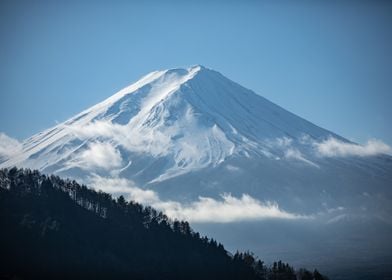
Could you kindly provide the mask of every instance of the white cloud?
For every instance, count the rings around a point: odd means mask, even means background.
[[[310,165],[314,167],[320,168],[319,167],[319,166],[313,162],[305,158],[300,151],[294,148],[288,148],[285,152],[285,158],[290,159],[295,159],[301,161]]]
[[[163,212],[171,218],[193,222],[216,223],[225,223],[251,220],[274,219],[306,219],[310,217],[287,212],[279,208],[278,203],[268,201],[262,202],[244,193],[239,199],[229,194],[225,194],[221,195],[221,199],[216,199],[208,197],[199,197],[196,201],[186,204],[170,200],[161,200],[156,192],[139,188],[130,180],[122,178],[106,178],[95,175],[89,178],[89,183],[93,188],[114,194],[115,196],[123,195],[128,199],[151,206]]]
[[[352,143],[344,142],[335,138],[331,137],[326,140],[319,143],[315,142],[314,143],[315,148],[319,155],[329,157],[337,157],[358,156],[363,157],[368,156],[372,156],[380,154],[390,154],[392,151],[391,147],[379,140],[374,139],[369,141],[364,145],[360,145]]]
[[[309,146],[313,148],[314,154],[323,157],[339,157],[358,156],[362,157],[378,155],[379,154],[392,154],[392,148],[383,142],[375,139],[370,140],[364,145],[360,145],[353,143],[347,142],[331,137],[323,141],[318,142],[310,137],[309,135],[303,135],[298,142],[301,146]],[[282,137],[268,142],[271,146],[271,147],[278,148],[283,152],[283,157],[287,159],[294,159],[299,160],[315,167],[319,167],[319,166],[305,157],[293,142],[293,139],[286,137]]]
[[[268,201],[266,202],[262,202],[244,193],[240,198],[233,197],[231,194],[222,194],[220,200],[207,197],[201,197],[196,201],[186,205],[183,205],[179,203],[163,203],[162,206],[158,204],[154,206],[162,210],[170,217],[187,220],[191,222],[201,222],[224,223],[250,220],[273,219],[293,219],[306,218],[303,216],[291,213],[290,213],[280,209],[277,203]]]
[[[150,190],[144,190],[140,188],[136,187],[135,183],[128,179],[122,178],[102,177],[95,174],[87,179],[87,184],[92,186],[94,189],[99,190],[110,193],[116,196],[122,195],[128,199],[136,201],[140,203],[148,204],[152,204],[156,203],[160,201],[158,195],[154,191]]]
[[[307,159],[301,152],[301,151],[293,146],[293,139],[291,138],[286,137],[282,137],[280,138],[276,138],[275,140],[267,142],[273,147],[278,148],[282,151],[284,159],[291,159],[300,161],[314,167],[319,168],[319,166],[315,163]]]
[[[281,147],[287,147],[291,146],[293,140],[291,138],[285,137],[280,137],[282,138],[277,138],[276,140],[276,144]]]
[[[148,127],[131,126],[127,125],[121,125],[107,121],[98,121],[83,125],[74,125],[69,127],[76,136],[81,139],[98,138],[98,137],[113,141],[128,150],[134,152],[144,152],[149,153],[154,156],[164,156],[169,152],[170,144],[170,136],[156,129],[151,129]]]
[[[90,123],[81,125],[76,125],[68,126],[69,129],[78,137],[84,139],[84,138],[97,137],[112,137],[114,133],[114,132],[118,132],[121,128],[121,126],[107,121],[95,121]]]
[[[136,122],[123,125],[112,123],[111,120],[94,122],[87,124],[67,126],[70,132],[83,141],[90,141],[94,139],[98,139],[103,142],[109,142],[130,152],[148,154],[155,158],[169,156],[172,164],[165,167],[166,171],[161,173],[161,175],[153,179],[154,182],[161,181],[194,170],[213,165],[217,165],[224,161],[225,158],[234,152],[235,145],[230,141],[226,137],[222,130],[217,125],[209,126],[199,122],[191,108],[188,108],[184,118],[169,125],[165,123],[167,119],[166,113],[162,113],[160,117],[151,116],[145,119],[134,118],[130,122]]]
[[[88,170],[96,168],[101,168],[106,170],[110,170],[114,168],[120,167],[122,163],[122,158],[120,153],[113,145],[109,143],[94,142],[89,144],[88,148],[79,154],[72,160],[67,164],[71,167],[77,167]]]
[[[22,150],[22,144],[16,139],[10,137],[4,133],[0,133],[0,158],[9,158],[21,152]]]

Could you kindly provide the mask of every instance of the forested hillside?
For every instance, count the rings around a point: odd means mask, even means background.
[[[144,279],[326,279],[316,271],[312,273],[303,269],[296,271],[286,263],[278,262],[269,267],[249,253],[237,253],[233,256],[225,250],[223,246],[215,240],[200,236],[184,221],[173,221],[160,212],[131,201],[127,201],[122,197],[115,199],[109,194],[92,190],[74,181],[63,180],[55,176],[47,176],[31,170],[14,168],[0,170],[0,279]]]

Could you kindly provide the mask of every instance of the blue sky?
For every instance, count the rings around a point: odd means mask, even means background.
[[[18,139],[22,139],[64,120],[100,101],[153,70],[201,64],[214,69],[296,114],[352,140],[362,143],[371,138],[378,138],[392,146],[391,111],[392,99],[392,4],[387,1],[162,1],[14,1],[1,0],[0,8],[0,131]]]

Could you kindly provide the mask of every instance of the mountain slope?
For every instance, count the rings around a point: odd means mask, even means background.
[[[67,121],[23,141],[23,152],[0,164],[0,167],[21,166],[79,179],[89,184],[92,174],[101,178],[125,178],[137,187],[156,190],[163,198],[190,201],[200,196],[219,197],[220,193],[229,192],[236,195],[247,193],[258,199],[276,201],[288,210],[311,214],[338,207],[348,208],[359,204],[370,209],[381,194],[387,199],[380,202],[387,207],[391,198],[391,192],[387,186],[392,184],[392,158],[384,155],[365,158],[359,156],[339,157],[326,156],[324,149],[331,142],[356,147],[354,144],[291,113],[249,90],[233,82],[217,72],[201,66],[195,66],[187,69],[174,69],[152,72],[104,101],[84,111]],[[375,187],[369,190],[369,184]]]

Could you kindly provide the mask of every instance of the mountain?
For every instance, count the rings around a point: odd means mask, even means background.
[[[175,69],[152,72],[100,103],[84,111],[67,121],[31,137],[23,142],[23,151],[11,158],[2,162],[0,167],[18,166],[38,169],[43,172],[85,180],[93,174],[103,177],[127,178],[140,188],[157,190],[163,197],[174,199],[194,199],[200,196],[216,196],[223,192],[239,195],[246,193],[259,199],[276,201],[289,210],[310,214],[324,210],[326,205],[332,208],[358,205],[358,199],[365,203],[377,194],[373,191],[388,191],[387,206],[391,197],[388,186],[392,185],[392,162],[390,156],[382,155],[363,158],[359,156],[334,157],[322,150],[330,144],[353,146],[356,145],[291,113],[249,90],[233,82],[217,72],[201,66],[195,66],[187,69]]]
[[[201,66],[152,72],[107,99],[64,122],[25,140],[19,153],[0,161],[0,168],[15,166],[25,167],[79,180],[96,188],[152,205],[172,217],[187,219],[202,230],[225,241],[231,250],[240,247],[246,249],[257,248],[255,253],[289,258],[290,261],[326,263],[337,262],[337,256],[348,256],[339,263],[354,262],[361,256],[370,262],[381,259],[392,264],[390,235],[392,231],[392,157],[384,153],[389,150],[376,141],[361,146],[295,115],[225,77],[216,71]],[[237,223],[251,223],[254,231],[267,242],[283,232],[293,232],[280,240],[288,240],[284,247],[289,248],[288,244],[304,244],[310,240],[318,246],[309,246],[309,251],[304,253],[304,246],[290,248],[291,257],[277,246],[271,247],[254,235],[237,241],[236,236],[250,234]],[[243,240],[252,240],[250,245]]]
[[[85,167],[78,165],[78,155],[93,143],[113,142],[115,150],[121,153],[121,159],[106,169],[116,168],[120,174],[125,174],[128,169],[136,173],[141,172],[139,181],[143,184],[163,181],[191,171],[209,166],[217,166],[229,157],[237,155],[252,156],[265,156],[269,158],[276,158],[282,156],[269,141],[285,137],[289,140],[308,136],[312,139],[323,139],[333,134],[314,125],[292,114],[233,82],[216,72],[199,66],[186,69],[175,69],[151,73],[102,102],[81,113],[62,124],[30,138],[24,144],[24,150],[21,155],[8,161],[7,165],[19,164],[36,167],[45,171],[65,172],[73,168],[106,167],[98,165]],[[134,170],[128,164],[139,161],[134,156],[138,153],[155,158],[165,158],[158,173],[147,170]]]
[[[298,279],[313,279],[322,280],[326,278],[316,271],[312,273],[303,269],[297,272],[287,264],[280,261],[270,268],[248,253],[237,253],[232,257],[220,243],[194,232],[186,221],[173,221],[154,209],[132,202],[127,202],[121,195],[116,201],[107,193],[93,191],[70,180],[66,181],[54,176],[45,176],[36,171],[13,169],[0,170],[0,223],[2,230],[0,261],[0,279],[166,279],[234,279],[275,280]]]

